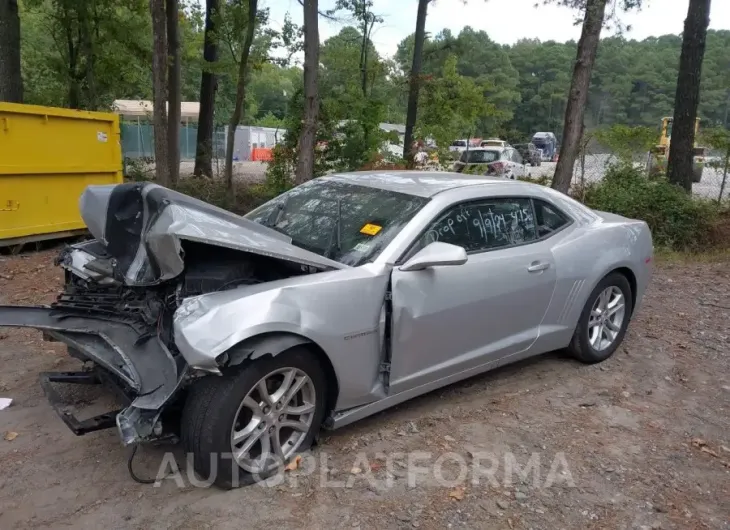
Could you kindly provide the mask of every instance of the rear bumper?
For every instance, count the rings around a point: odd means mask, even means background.
[[[0,306],[0,327],[27,327],[41,330],[50,337],[68,345],[73,355],[84,361],[91,361],[118,381],[131,402],[125,409],[111,412],[114,422],[110,423],[107,418],[97,417],[97,423],[85,424],[77,420],[59,405],[58,397],[51,387],[50,382],[74,383],[94,384],[90,374],[85,380],[79,373],[75,379],[67,374],[41,374],[41,383],[55,409],[70,429],[78,434],[111,427],[116,423],[124,444],[146,441],[154,437],[154,427],[162,410],[179,388],[187,371],[187,366],[179,355],[177,360],[155,334],[143,335],[129,323],[87,316],[67,311],[45,307]]]

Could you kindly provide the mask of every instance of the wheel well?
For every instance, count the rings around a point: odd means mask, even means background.
[[[329,358],[323,349],[315,343],[310,341],[300,346],[308,349],[317,356],[321,366],[324,371],[327,384],[327,390],[325,416],[325,421],[330,413],[333,411],[336,405],[339,394],[339,385],[335,370]]]
[[[263,356],[274,356],[296,347],[306,348],[316,356],[323,370],[327,384],[326,409],[326,416],[335,408],[339,393],[339,385],[335,370],[329,358],[323,349],[317,344],[305,337],[294,333],[268,333],[248,338],[226,352],[226,357],[219,358],[219,364],[223,363],[226,369],[229,367],[239,365],[245,362],[253,362]]]
[[[629,283],[631,291],[632,309],[632,313],[636,305],[637,289],[636,277],[633,272],[629,268],[625,267],[621,267],[613,270],[612,273],[617,273],[621,274],[626,278]]]

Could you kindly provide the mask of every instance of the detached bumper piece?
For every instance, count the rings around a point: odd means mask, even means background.
[[[50,403],[55,411],[74,434],[80,436],[88,433],[111,428],[116,426],[116,417],[123,409],[119,409],[89,418],[81,421],[69,410],[70,406],[63,402],[51,383],[59,383],[81,385],[103,385],[101,378],[93,372],[42,372],[40,376],[40,384]]]
[[[180,387],[188,367],[180,356],[174,357],[156,333],[144,333],[133,323],[115,319],[109,315],[83,315],[78,311],[64,308],[0,306],[0,327],[27,327],[41,330],[52,339],[67,344],[71,355],[83,361],[93,361],[96,370],[89,372],[73,372],[43,373],[41,383],[54,408],[72,431],[78,435],[116,426],[124,444],[150,441],[156,437],[155,427],[162,409]],[[100,384],[122,392],[130,404],[124,409],[110,412],[85,420],[79,420],[63,405],[51,383]]]

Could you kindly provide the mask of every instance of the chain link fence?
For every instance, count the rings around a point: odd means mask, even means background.
[[[154,134],[152,124],[143,122],[123,122],[120,127],[122,153],[125,177],[136,180],[153,178],[155,167]],[[264,180],[267,164],[251,159],[252,149],[274,144],[282,138],[285,131],[260,127],[239,126],[236,134],[233,157],[233,172],[234,178],[256,183]],[[179,141],[180,149],[180,176],[184,178],[193,174],[198,130],[196,124],[181,124]],[[224,172],[227,131],[227,126],[218,126],[213,133],[213,175],[221,178]]]
[[[122,153],[123,159],[154,159],[154,134],[152,125],[143,123],[121,123],[121,133]],[[181,160],[194,160],[195,156],[197,136],[197,126],[190,124],[181,126],[179,141]],[[224,126],[214,130],[213,140],[214,158],[223,158],[225,154],[226,130]]]
[[[579,189],[584,189],[587,185],[601,181],[604,177],[610,165],[619,162],[617,155],[596,144],[589,144],[581,152],[575,163],[572,184]],[[724,170],[722,158],[715,153],[709,153],[705,160],[700,181],[693,183],[693,195],[718,201],[730,199],[730,172],[726,178],[723,186]],[[530,176],[534,178],[552,178],[555,172],[556,162],[542,162],[540,166],[529,168]],[[650,161],[649,152],[645,154],[634,156],[633,163],[637,168],[648,169]]]

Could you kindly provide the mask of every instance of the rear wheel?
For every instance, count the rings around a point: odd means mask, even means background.
[[[593,363],[600,362],[610,357],[620,345],[625,335],[630,319],[632,311],[632,298],[630,284],[623,274],[615,272],[608,275],[598,284],[589,297],[581,315],[568,350],[579,360],[586,363]]]
[[[271,476],[297,454],[309,448],[322,423],[325,410],[326,384],[324,374],[315,355],[305,348],[295,347],[274,357],[266,357],[244,365],[223,377],[209,376],[198,382],[192,389],[185,406],[182,423],[182,437],[186,452],[192,453],[195,471],[204,479],[210,479],[219,487],[229,488],[250,484]]]

